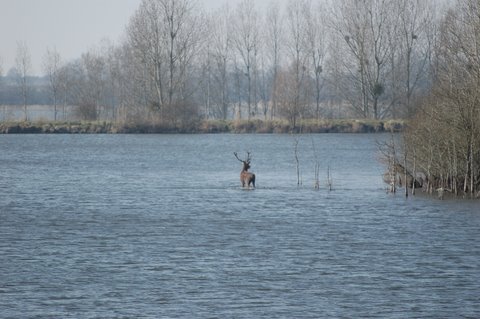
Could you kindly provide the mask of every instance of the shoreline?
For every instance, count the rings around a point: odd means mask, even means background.
[[[126,123],[103,121],[84,121],[46,122],[42,121],[32,122],[0,122],[0,134],[220,134],[224,133],[243,134],[277,134],[304,133],[308,134],[323,133],[349,133],[362,134],[371,133],[402,132],[407,124],[402,120],[363,120],[359,119],[343,120],[302,120],[294,129],[287,121],[279,120],[268,121],[258,120],[207,120],[180,125],[174,125],[167,123]]]

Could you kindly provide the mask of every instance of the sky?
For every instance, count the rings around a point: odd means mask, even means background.
[[[81,54],[98,45],[104,39],[108,39],[114,43],[118,43],[122,41],[128,21],[140,4],[141,0],[0,0],[0,64],[5,75],[15,64],[15,58],[18,42],[24,42],[30,51],[32,62],[32,74],[39,75],[43,74],[42,61],[48,49],[58,51],[63,60],[68,61],[79,58]],[[211,11],[222,6],[226,0],[197,0],[207,11]],[[227,0],[229,5],[235,5],[241,0]],[[257,0],[256,3],[264,4],[271,0]]]

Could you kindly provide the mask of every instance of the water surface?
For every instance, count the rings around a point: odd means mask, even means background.
[[[382,168],[377,160],[376,141],[388,137],[380,135],[300,135],[299,154],[302,185],[298,188],[294,152],[294,137],[284,135],[0,135],[0,318],[374,318],[441,318],[478,317],[480,313],[480,204],[475,201],[440,201],[426,197],[406,198],[387,194],[381,180]],[[252,169],[257,175],[257,190],[242,190],[239,181],[240,164],[233,155],[234,150],[242,154],[247,150],[253,154]],[[320,166],[320,191],[313,190],[315,159],[312,144],[315,148]],[[329,166],[333,177],[333,191],[328,192],[325,182]]]

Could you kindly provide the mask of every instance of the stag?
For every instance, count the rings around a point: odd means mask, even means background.
[[[243,163],[243,167],[241,172],[240,175],[240,180],[243,188],[244,187],[250,187],[251,184],[255,189],[255,174],[248,172],[248,169],[250,169],[250,163],[251,161],[250,152],[247,152],[247,159],[243,160],[239,158],[237,153],[235,151],[234,154],[237,159],[238,160]]]

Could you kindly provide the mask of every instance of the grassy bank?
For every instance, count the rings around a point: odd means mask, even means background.
[[[287,121],[277,120],[271,121],[251,120],[233,121],[208,120],[182,125],[173,125],[166,123],[118,123],[102,121],[88,122],[8,122],[0,123],[0,134],[151,134],[174,133],[198,133],[202,134],[219,133],[292,133],[379,133],[392,131],[397,132],[404,130],[405,124],[403,120],[389,120],[385,121],[375,120],[309,120],[301,121],[294,129]]]

